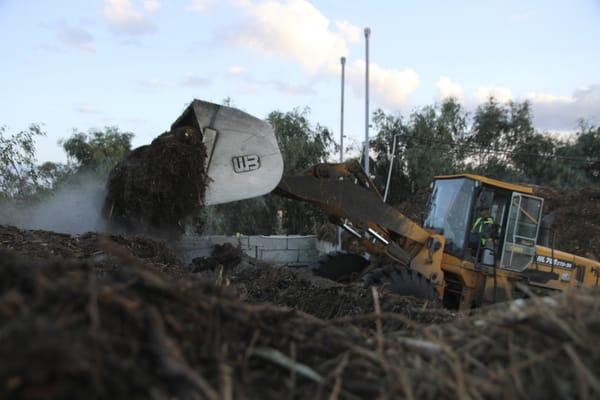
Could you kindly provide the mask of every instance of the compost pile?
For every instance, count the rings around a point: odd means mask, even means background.
[[[554,224],[556,248],[579,255],[600,259],[600,188],[591,187],[575,190],[559,190],[547,188],[536,188],[535,194],[545,199],[544,206],[545,213],[554,212],[556,217]]]
[[[314,275],[309,269],[272,265],[242,256],[240,249],[228,244],[214,246],[213,253],[210,257],[194,260],[191,267],[191,272],[193,276],[229,285],[234,289],[242,301],[255,304],[264,303],[286,306],[322,319],[344,319],[361,325],[362,321],[353,319],[354,316],[372,312],[375,306],[372,291],[361,284],[343,284]],[[452,320],[456,317],[456,313],[442,308],[438,301],[430,302],[406,296],[399,296],[386,292],[377,295],[382,311],[400,313],[413,321],[426,322],[443,322]],[[395,329],[405,325],[391,320],[384,328]]]
[[[375,309],[374,298],[371,290],[359,283],[349,284],[342,284],[312,275],[309,271],[298,270],[286,267],[270,268],[261,265],[241,264],[228,277],[230,281],[243,300],[254,303],[270,303],[287,306],[323,319],[343,319],[358,322],[351,317],[371,312]],[[382,311],[402,314],[411,320],[425,323],[444,322],[455,319],[456,313],[443,309],[437,301],[429,302],[411,297],[394,295],[390,293],[378,293],[378,299]],[[389,324],[386,329],[397,329],[399,324]]]
[[[164,133],[152,141],[150,145],[140,147],[134,150],[111,171],[107,184],[107,194],[104,205],[103,213],[113,226],[132,232],[175,235],[185,230],[186,226],[193,226],[197,232],[201,231],[202,226],[199,214],[204,205],[204,195],[206,186],[205,161],[206,154],[200,130],[188,127],[181,127]]]
[[[0,249],[11,250],[28,258],[39,259],[57,258],[79,260],[83,260],[93,263],[97,270],[109,268],[118,268],[123,257],[132,262],[143,265],[147,268],[163,272],[172,277],[179,277],[188,273],[181,266],[181,262],[164,243],[139,236],[106,235],[90,232],[80,235],[73,235],[41,230],[24,230],[12,226],[0,225]]]
[[[264,398],[437,398],[595,398],[600,392],[596,373],[600,368],[600,293],[579,291],[548,299],[535,299],[485,311],[444,324],[421,324],[406,315],[387,311],[379,294],[370,289],[372,309],[361,309],[359,314],[324,319],[280,305],[242,302],[231,286],[217,285],[202,279],[176,279],[126,254],[112,253],[119,262],[116,268],[98,270],[92,260],[24,259],[12,252],[0,249],[0,357],[0,397],[36,399],[65,398]],[[385,328],[392,321],[399,322],[398,329]]]

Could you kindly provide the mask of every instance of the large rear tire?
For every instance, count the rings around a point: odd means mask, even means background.
[[[388,291],[395,294],[405,296],[412,296],[419,299],[428,300],[437,300],[438,298],[434,285],[426,278],[421,274],[406,267],[394,265],[390,265],[379,268],[376,268],[364,274],[361,278],[366,287],[375,286],[381,287],[383,291]]]
[[[369,263],[370,262],[358,254],[337,251],[326,254],[319,259],[317,267],[314,270],[315,275],[319,276],[340,282],[350,280],[355,276],[359,276],[365,270]]]

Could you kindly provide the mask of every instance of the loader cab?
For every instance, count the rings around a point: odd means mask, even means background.
[[[432,185],[432,192],[427,207],[424,228],[444,235],[446,240],[445,252],[462,259],[476,260],[481,258],[469,244],[469,236],[472,227],[483,208],[487,208],[494,221],[493,242],[494,266],[520,272],[527,268],[534,259],[537,239],[542,212],[543,200],[532,195],[532,188],[508,183],[470,174],[458,175],[436,177]]]

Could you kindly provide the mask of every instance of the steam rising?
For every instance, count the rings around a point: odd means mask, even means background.
[[[83,175],[62,186],[48,197],[28,206],[24,206],[9,202],[0,204],[0,224],[14,225],[24,229],[40,229],[73,234],[77,234],[92,231],[106,231],[107,227],[101,216],[101,210],[105,195],[105,183],[97,177],[90,175]]]

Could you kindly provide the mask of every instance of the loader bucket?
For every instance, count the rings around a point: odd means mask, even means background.
[[[207,171],[208,183],[204,201],[206,205],[211,205],[225,203],[260,196],[272,191],[279,184],[283,171],[283,162],[273,129],[268,123],[237,109],[195,99],[172,125],[171,129],[183,126],[193,126],[202,132],[207,155],[205,167]]]

